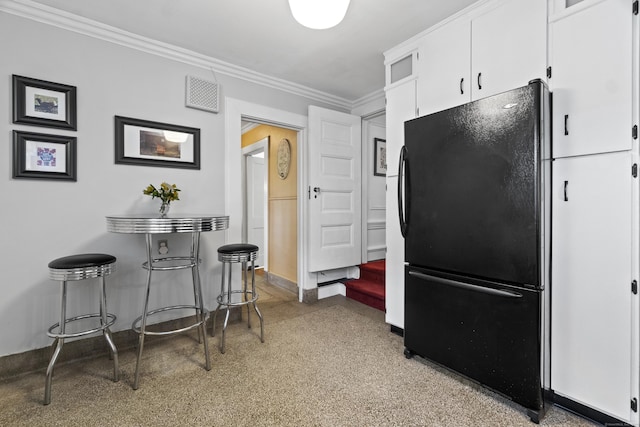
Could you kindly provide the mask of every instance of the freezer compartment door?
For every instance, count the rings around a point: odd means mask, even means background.
[[[484,281],[463,280],[459,277],[408,266],[405,271],[405,319],[404,340],[407,351],[421,356],[459,373],[511,399],[526,408],[537,411],[543,407],[541,372],[541,292]]]

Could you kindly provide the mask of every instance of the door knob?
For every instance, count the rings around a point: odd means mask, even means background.
[[[320,193],[321,189],[318,187],[314,187],[313,190],[315,194],[314,193],[314,198],[317,198],[319,193]]]

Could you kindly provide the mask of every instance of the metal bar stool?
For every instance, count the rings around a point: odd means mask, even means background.
[[[44,404],[48,405],[51,400],[51,386],[54,366],[61,352],[65,339],[78,337],[102,331],[110,350],[110,356],[114,362],[113,378],[116,383],[119,379],[118,372],[118,354],[109,327],[115,323],[116,316],[107,312],[105,282],[105,277],[115,270],[116,257],[105,254],[92,254],[69,255],[52,261],[48,264],[50,279],[61,281],[61,306],[60,321],[49,328],[47,335],[55,339],[52,345],[54,350],[46,371],[46,376]],[[87,314],[66,318],[67,282],[95,278],[101,277],[100,304],[100,313]],[[71,333],[66,333],[66,324],[73,322],[97,317],[101,323],[97,326],[89,329]]]
[[[258,246],[250,244],[229,244],[220,247],[218,250],[218,259],[222,264],[221,291],[217,298],[218,304],[213,317],[213,323],[212,336],[215,336],[215,324],[218,311],[221,307],[226,307],[226,314],[222,332],[220,348],[221,353],[225,353],[225,333],[228,323],[230,311],[231,307],[247,305],[248,328],[251,328],[250,309],[249,305],[252,305],[260,320],[261,333],[260,334],[260,339],[264,344],[264,334],[263,317],[256,304],[258,297],[255,285],[255,267],[254,263],[257,257],[259,249]],[[243,285],[241,290],[231,290],[232,266],[233,263],[241,263],[243,274]],[[250,291],[247,287],[247,263],[251,262],[252,280]],[[228,276],[225,274],[227,269],[228,263]]]

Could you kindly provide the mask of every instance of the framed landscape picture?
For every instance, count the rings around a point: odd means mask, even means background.
[[[31,132],[13,131],[13,178],[64,180],[76,181],[76,163],[77,159],[76,148],[76,137],[35,133]]]
[[[77,98],[76,87],[17,75],[13,75],[13,123],[73,130],[77,130]]]
[[[115,163],[146,166],[167,167],[195,169],[200,169],[200,129],[137,119],[118,116],[115,116]]]

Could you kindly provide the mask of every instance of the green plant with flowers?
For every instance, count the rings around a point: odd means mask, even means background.
[[[147,188],[143,190],[143,194],[150,195],[153,199],[157,197],[161,199],[163,204],[168,204],[172,201],[179,200],[179,194],[178,194],[181,190],[177,188],[176,184],[169,185],[169,184],[163,181],[158,189],[154,185],[150,184]]]

